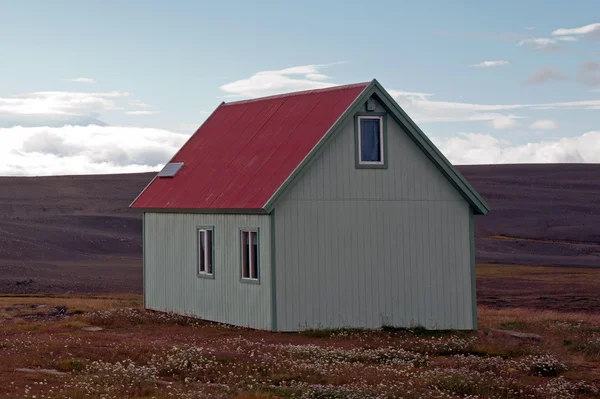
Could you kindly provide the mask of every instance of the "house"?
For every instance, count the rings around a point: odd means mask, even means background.
[[[475,269],[473,215],[488,213],[489,207],[376,80],[364,83],[221,104],[130,206],[143,213],[144,299],[146,308],[196,316],[203,319],[264,330],[287,331],[320,328],[365,328],[422,326],[432,329],[476,329]]]

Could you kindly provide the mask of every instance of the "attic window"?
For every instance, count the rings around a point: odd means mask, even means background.
[[[386,168],[386,151],[385,144],[386,138],[385,131],[384,114],[377,114],[369,113],[369,115],[358,115],[356,119],[356,141],[355,139],[357,161],[356,164],[357,168]]]
[[[183,166],[185,164],[182,162],[178,162],[176,163],[169,163],[158,173],[158,177],[174,177],[179,171]]]

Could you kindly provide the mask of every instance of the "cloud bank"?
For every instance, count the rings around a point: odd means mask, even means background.
[[[56,128],[46,127],[22,127],[0,128],[0,175],[54,175],[77,174],[122,173],[154,171],[160,169],[185,142],[190,136],[159,129],[127,127],[99,126],[65,126]]]
[[[186,141],[190,135],[166,130],[146,128],[107,126],[100,120],[101,114],[114,111],[141,117],[159,112],[153,106],[132,98],[129,93],[117,91],[107,92],[73,92],[45,91],[0,98],[0,175],[42,175],[120,173],[155,171],[161,168]],[[490,134],[463,133],[451,138],[432,138],[442,151],[456,164],[555,162],[600,162],[600,131],[591,131],[580,136],[549,140],[534,140],[526,144],[514,144]],[[600,100],[571,101],[544,103],[485,104],[438,101],[432,93],[395,90],[388,91],[411,117],[419,123],[483,121],[495,129],[510,129],[523,123],[522,111],[529,111],[554,109],[600,110]],[[325,65],[314,64],[278,70],[258,72],[247,78],[234,81],[220,87],[227,97],[254,97],[300,90],[330,87],[337,85],[323,72]],[[526,124],[531,129],[544,131],[558,128],[558,124],[551,120],[540,119]],[[586,85],[596,86],[597,65],[589,63],[584,66]],[[191,134],[198,125],[184,129]]]
[[[600,131],[591,131],[580,136],[533,142],[521,145],[514,145],[508,141],[499,139],[489,134],[465,133],[459,133],[457,137],[447,138],[432,138],[433,141],[453,164],[494,164],[517,163],[596,163],[600,162]]]

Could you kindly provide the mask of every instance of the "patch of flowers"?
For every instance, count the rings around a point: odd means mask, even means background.
[[[578,345],[578,349],[582,352],[591,357],[600,357],[600,335],[593,335],[582,339],[582,342]]]
[[[469,350],[477,340],[477,337],[462,337],[453,335],[451,336],[442,337],[420,338],[412,339],[406,342],[405,347],[406,348],[412,351],[430,355],[450,355],[468,352]]]
[[[379,393],[373,391],[373,389],[365,388],[361,389],[355,386],[339,386],[316,384],[297,383],[290,385],[296,393],[292,397],[300,399],[381,399],[386,397]],[[284,392],[285,392],[285,389],[280,389]]]
[[[600,394],[600,390],[597,386],[582,382],[575,382],[569,381],[561,377],[549,381],[546,384],[535,387],[534,390],[539,396],[548,399],[572,399],[576,398],[578,393],[595,397]]]
[[[556,320],[552,322],[551,326],[558,329],[564,329],[568,330],[575,329],[581,329],[584,325],[583,321],[580,321],[582,320],[576,322],[563,320]]]
[[[151,366],[143,366],[137,365],[129,359],[121,362],[112,363],[100,361],[95,361],[85,368],[85,373],[78,378],[65,384],[59,391],[63,393],[63,397],[70,397],[71,395],[82,394],[86,396],[121,397],[124,395],[131,396],[145,396],[151,394],[157,389],[157,372],[155,368]]]
[[[516,364],[519,369],[535,376],[554,377],[559,375],[567,370],[567,366],[550,354],[546,354],[544,355],[531,355],[520,359]]]
[[[426,364],[428,356],[398,348],[391,347],[385,348],[376,348],[372,349],[364,348],[343,349],[339,348],[326,347],[310,345],[279,345],[278,348],[293,354],[296,354],[311,358],[314,361],[318,359],[331,363],[358,362],[364,362],[410,366],[421,365]]]
[[[209,370],[217,365],[214,356],[209,355],[210,351],[199,347],[187,346],[189,347],[174,347],[162,354],[156,354],[152,355],[149,365],[158,371],[159,374],[165,376],[179,376],[185,378],[194,378],[200,373]]]
[[[493,372],[499,374],[511,373],[517,371],[518,367],[517,361],[509,360],[496,356],[484,356],[486,357],[471,355],[455,355],[451,357],[451,359],[454,366],[459,369],[467,369],[474,370],[478,372]]]
[[[474,398],[494,398],[499,397],[503,398],[522,397],[523,389],[513,378],[498,378],[498,375],[492,371],[485,371],[481,372],[467,368],[453,368],[443,369],[439,368],[422,372],[418,378],[424,379],[430,387],[453,395],[449,397]]]

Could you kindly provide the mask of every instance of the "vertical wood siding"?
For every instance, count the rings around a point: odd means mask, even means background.
[[[378,327],[385,325],[404,327],[419,325],[429,328],[450,328],[469,329],[473,327],[469,227],[470,206],[460,194],[388,114],[388,169],[355,169],[354,121],[348,121],[276,206],[275,218],[277,283],[277,322],[279,331],[311,328]]]
[[[205,319],[241,326],[262,329],[271,329],[271,256],[270,249],[271,237],[270,220],[268,215],[222,215],[200,214],[146,213],[144,226],[145,288],[146,308],[192,315]],[[260,284],[240,283],[240,228],[259,228]],[[214,279],[197,278],[197,241],[196,231],[198,226],[214,226]]]

